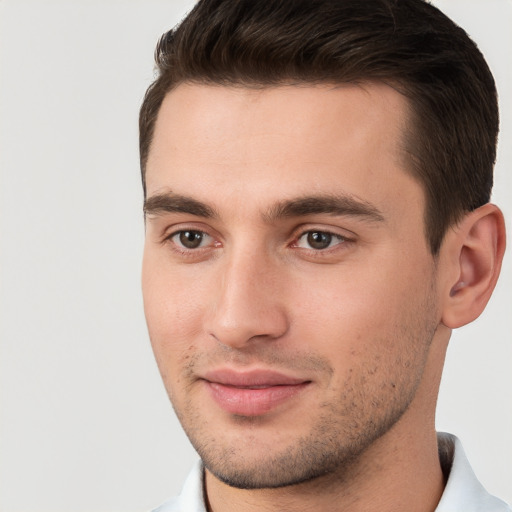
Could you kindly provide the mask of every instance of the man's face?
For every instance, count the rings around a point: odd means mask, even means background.
[[[331,472],[341,472],[398,429],[412,430],[425,419],[418,416],[427,410],[423,388],[432,371],[428,352],[438,325],[435,266],[424,236],[424,196],[420,186],[404,169],[401,144],[408,108],[402,96],[384,85],[329,87],[279,87],[260,90],[183,84],[166,96],[160,111],[147,166],[147,208],[143,282],[145,312],[155,355],[167,390],[181,423],[211,474],[232,485],[251,488],[290,485]]]

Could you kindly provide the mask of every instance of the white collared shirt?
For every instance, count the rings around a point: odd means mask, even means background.
[[[511,508],[504,502],[488,493],[477,479],[469,464],[461,443],[454,435],[441,433],[437,435],[441,444],[448,448],[448,452],[453,452],[451,467],[443,468],[449,475],[445,489],[435,512],[512,512]],[[207,512],[203,495],[203,478],[204,472],[202,464],[198,461],[188,476],[180,495],[166,502],[152,512]],[[449,460],[444,463],[449,465]]]

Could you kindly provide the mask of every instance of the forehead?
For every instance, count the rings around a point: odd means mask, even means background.
[[[413,180],[405,170],[402,142],[407,123],[408,103],[403,96],[388,86],[381,84],[330,86],[283,86],[259,89],[236,87],[182,84],[165,97],[157,119],[146,172],[148,196],[168,189],[189,195],[191,190],[202,200],[228,199],[242,196],[280,200],[287,196],[332,192],[352,195],[371,201],[387,195],[390,201],[402,192],[396,186],[399,181],[408,183]]]

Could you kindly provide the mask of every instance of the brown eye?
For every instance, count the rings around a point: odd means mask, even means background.
[[[324,231],[315,231],[311,230],[303,233],[298,239],[296,245],[299,248],[319,251],[334,247],[343,243],[347,240],[343,236]]]
[[[310,247],[318,250],[325,249],[329,247],[332,241],[332,236],[330,233],[322,232],[316,232],[314,231],[307,234],[307,242]]]
[[[201,246],[206,236],[205,233],[198,231],[187,231],[189,230],[176,233],[173,237],[176,241],[180,245],[187,249],[195,249]]]

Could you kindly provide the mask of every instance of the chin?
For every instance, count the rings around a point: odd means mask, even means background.
[[[366,447],[366,443],[351,443],[344,445],[331,438],[319,437],[295,440],[293,444],[281,450],[277,449],[276,444],[261,448],[259,452],[254,451],[255,443],[248,438],[243,447],[237,447],[233,444],[221,448],[217,443],[212,450],[210,446],[204,444],[196,448],[207,470],[217,479],[232,487],[240,489],[273,489],[297,485],[321,479],[329,476],[343,479],[345,474],[350,471],[354,463]],[[249,446],[253,447],[251,451],[244,449]]]

